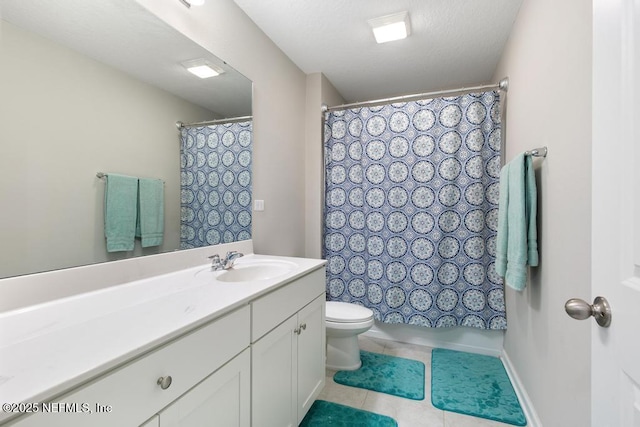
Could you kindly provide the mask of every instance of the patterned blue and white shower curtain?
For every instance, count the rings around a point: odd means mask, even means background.
[[[184,249],[251,239],[252,135],[252,121],[181,129],[181,241],[180,246]]]
[[[388,323],[404,323],[434,327],[444,327],[460,325],[492,329],[506,329],[506,322],[503,285],[494,268],[498,209],[501,136],[498,92],[487,92],[460,96],[330,112],[325,123],[326,193],[325,198],[324,255],[327,260],[327,299],[364,305],[372,309],[376,319]]]

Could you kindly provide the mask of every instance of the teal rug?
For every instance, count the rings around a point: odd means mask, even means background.
[[[393,418],[354,408],[347,406],[316,399],[309,411],[298,427],[322,427],[327,426],[350,427],[398,427],[397,423]]]
[[[425,365],[421,362],[413,360],[370,352],[361,351],[362,367],[354,371],[338,371],[334,376],[334,381],[339,384],[366,389],[415,400],[423,400],[425,396],[424,388],[425,384]]]
[[[432,353],[431,400],[435,407],[444,410],[488,419],[518,426],[525,426],[527,422],[514,390],[500,359],[495,357],[442,349],[434,349]]]

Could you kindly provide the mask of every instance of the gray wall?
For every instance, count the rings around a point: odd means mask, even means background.
[[[546,160],[536,160],[539,196],[539,236],[540,266],[530,270],[530,280],[524,292],[516,292],[507,287],[506,296],[508,323],[504,346],[506,354],[513,364],[544,426],[590,426],[590,324],[569,319],[562,308],[566,300],[573,297],[589,298],[591,291],[590,261],[591,195],[591,70],[592,11],[591,3],[578,0],[559,2],[552,0],[525,0],[520,11],[501,61],[494,77],[510,76],[507,113],[506,158],[510,159],[518,152],[545,145],[550,149]]]
[[[0,84],[0,106],[2,150],[0,157],[0,199],[4,202],[0,214],[0,277],[116,259],[132,253],[107,254],[104,241],[103,214],[104,182],[95,177],[98,171],[159,178],[165,180],[165,238],[163,247],[145,249],[145,254],[179,248],[180,228],[179,186],[180,182],[179,135],[174,124],[178,119],[188,122],[210,118],[212,113],[100,63],[3,21],[0,27],[0,61],[2,65]],[[143,252],[137,243],[135,254]]]
[[[306,257],[321,258],[323,220],[322,216],[323,208],[322,204],[324,187],[323,178],[323,136],[324,116],[321,112],[322,104],[333,106],[343,104],[344,100],[327,78],[322,73],[314,73],[307,76],[306,97],[306,181],[305,192],[306,197],[305,210],[306,227],[305,252]]]

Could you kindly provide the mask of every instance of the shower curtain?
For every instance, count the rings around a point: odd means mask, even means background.
[[[181,239],[180,248],[185,249],[249,239],[251,238],[251,191],[252,179],[251,175],[252,153],[252,121],[211,125],[210,126],[183,128],[181,132]]]
[[[361,304],[373,310],[376,319],[388,323],[405,323],[430,327],[467,326],[492,329],[506,329],[503,285],[494,268],[496,244],[501,141],[499,92],[488,92],[332,112],[327,115],[325,123],[325,210],[323,255],[327,260],[327,299]]]

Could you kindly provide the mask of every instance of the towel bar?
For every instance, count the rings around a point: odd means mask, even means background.
[[[538,148],[537,148],[527,151],[526,150],[524,154],[527,156],[540,157],[546,157],[548,153],[548,150],[546,146]]]
[[[97,172],[96,175],[96,177],[103,180],[107,178],[108,174],[103,172]],[[165,182],[166,181],[162,180],[163,184],[165,184]],[[154,179],[153,177],[152,179]]]

